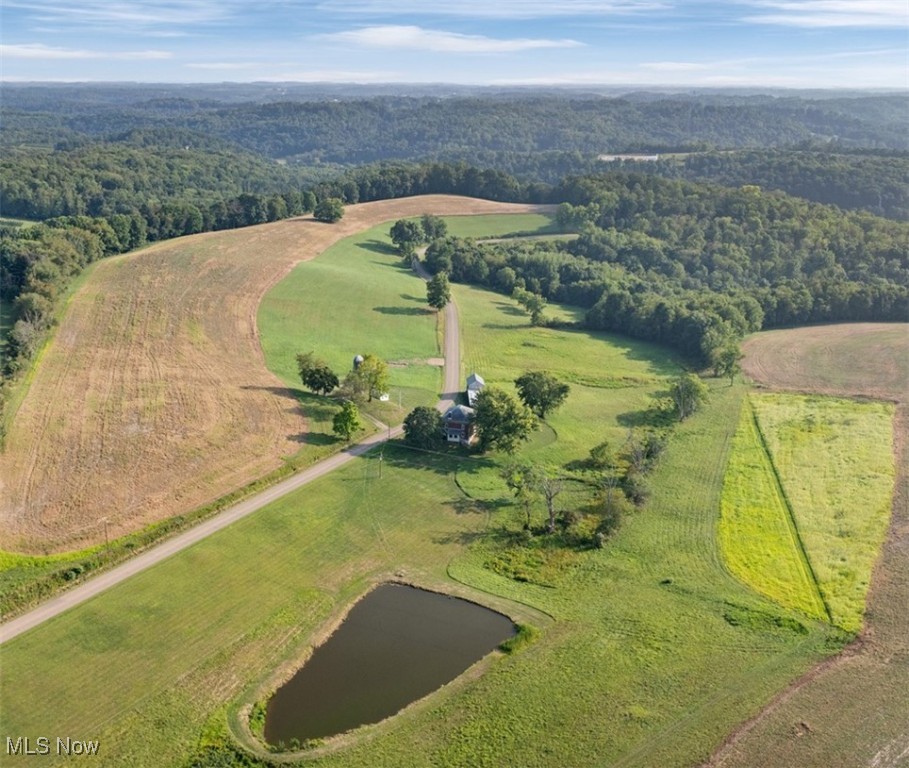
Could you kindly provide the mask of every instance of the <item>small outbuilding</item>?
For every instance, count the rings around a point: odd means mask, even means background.
[[[471,407],[475,405],[476,398],[485,386],[485,381],[480,375],[474,372],[468,376],[467,381],[467,390],[466,390],[468,402]]]
[[[443,414],[443,433],[447,442],[460,444],[466,446],[470,445],[474,439],[474,420],[475,412],[473,408],[459,404],[451,407]]]

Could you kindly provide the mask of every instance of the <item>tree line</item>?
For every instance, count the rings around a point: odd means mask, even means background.
[[[909,258],[906,251],[909,226],[861,213],[850,213],[755,187],[732,189],[634,174],[612,174],[566,179],[552,194],[561,200],[557,220],[566,231],[580,232],[576,239],[566,242],[524,242],[486,244],[450,238],[431,243],[425,258],[429,270],[447,273],[452,281],[478,284],[515,297],[537,324],[545,323],[545,301],[557,301],[587,308],[586,327],[612,331],[672,346],[698,365],[715,365],[743,335],[764,328],[832,321],[905,321],[909,316]]]

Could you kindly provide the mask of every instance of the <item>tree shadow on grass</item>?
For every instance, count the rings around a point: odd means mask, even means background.
[[[487,536],[486,531],[458,531],[442,535],[433,537],[432,540],[434,544],[442,545],[457,544],[466,547]]]
[[[244,385],[239,388],[249,391],[264,391],[280,397],[291,399],[299,403],[304,395],[308,394],[301,390],[290,387],[272,387]]]
[[[651,428],[658,429],[671,427],[676,421],[675,413],[668,398],[668,392],[660,392],[657,399],[653,400],[646,408],[638,410],[625,412],[617,415],[616,420],[618,424],[629,429],[640,428]]]
[[[425,296],[421,297],[410,295],[411,294],[402,293],[399,297],[407,301],[423,304],[427,301]]]
[[[390,255],[394,256],[399,255],[396,249],[391,245],[389,243],[374,239],[357,244],[357,247],[368,251],[385,255]]]
[[[433,311],[426,307],[400,307],[378,306],[372,308],[373,311],[389,315],[414,316],[420,316],[433,314]]]
[[[511,316],[522,317],[528,317],[526,311],[512,304],[510,304],[500,301],[494,301],[493,304],[504,313]]]
[[[289,437],[293,441],[304,445],[321,446],[325,446],[337,444],[340,440],[337,436],[321,432],[303,432]]]
[[[444,506],[451,508],[457,515],[468,514],[484,514],[489,513],[510,505],[512,502],[506,499],[500,498],[489,500],[484,500],[467,497],[463,497],[443,502]]]

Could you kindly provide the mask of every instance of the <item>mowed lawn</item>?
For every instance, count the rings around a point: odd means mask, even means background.
[[[438,398],[441,385],[441,369],[427,361],[440,356],[440,331],[437,313],[427,306],[425,284],[391,246],[388,222],[341,241],[314,260],[300,264],[288,276],[268,292],[260,305],[257,321],[267,366],[290,386],[300,387],[295,361],[296,353],[313,351],[329,363],[341,379],[351,368],[354,355],[373,353],[389,363],[390,382],[389,405],[372,410],[391,423],[399,423],[415,405],[432,405]],[[539,214],[493,215],[444,217],[452,234],[495,236],[517,231],[544,231],[553,224],[551,217]],[[330,430],[330,422],[315,427]]]

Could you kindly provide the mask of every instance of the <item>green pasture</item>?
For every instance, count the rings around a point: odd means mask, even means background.
[[[704,758],[735,724],[754,713],[780,686],[829,651],[824,630],[780,612],[725,574],[716,549],[715,526],[722,476],[742,391],[723,387],[707,410],[682,425],[655,474],[652,505],[631,517],[604,550],[571,551],[550,560],[547,587],[511,580],[487,568],[488,559],[512,546],[502,530],[513,525],[514,508],[470,503],[454,482],[456,470],[471,459],[386,448],[381,478],[375,456],[354,462],[3,647],[2,729],[3,733],[71,733],[103,742],[95,766],[179,766],[195,753],[218,759],[233,750],[227,724],[276,667],[301,653],[310,634],[380,575],[395,574],[423,583],[466,585],[485,592],[520,617],[546,611],[555,621],[532,621],[541,630],[538,641],[511,656],[494,658],[484,677],[440,696],[393,722],[369,730],[372,738],[323,759],[324,765],[501,765],[635,765],[688,766]],[[49,765],[52,759],[10,759],[10,765]]]
[[[288,276],[268,292],[260,305],[257,321],[267,366],[290,386],[300,388],[294,355],[312,350],[332,366],[341,379],[350,369],[354,355],[373,353],[390,363],[390,399],[387,404],[371,403],[368,411],[388,423],[399,423],[412,408],[437,402],[441,385],[440,368],[426,362],[440,356],[440,329],[436,312],[427,307],[425,283],[416,276],[392,246],[388,235],[391,223],[384,223],[339,242],[314,260],[299,264]],[[451,232],[460,236],[498,236],[515,232],[548,232],[554,225],[550,216],[534,214],[455,216],[445,218]],[[313,430],[331,432],[330,414],[326,420],[315,419]]]
[[[721,547],[730,571],[745,583],[784,606],[798,610],[814,618],[824,620],[829,618],[812,571],[805,555],[798,531],[761,439],[750,403],[746,401],[743,406],[724,480],[719,528]]]
[[[514,380],[526,371],[545,371],[570,384],[571,391],[563,406],[549,415],[521,454],[533,460],[562,466],[587,458],[590,448],[606,440],[618,450],[627,438],[630,429],[654,426],[654,402],[667,393],[669,378],[680,370],[678,363],[667,349],[615,335],[583,330],[562,330],[530,326],[529,316],[507,296],[469,286],[455,285],[452,293],[458,307],[461,332],[463,375],[477,371],[488,383],[514,392]],[[471,493],[488,498],[488,493],[507,493],[504,483],[488,476],[494,472],[493,468],[462,480]],[[576,321],[582,313],[574,307],[554,305],[546,309],[548,315]]]
[[[495,214],[464,216],[449,216],[443,217],[450,235],[463,238],[490,238],[513,237],[525,235],[555,235],[561,232],[556,224],[554,215],[530,213],[526,214]]]
[[[417,405],[432,404],[437,398],[441,382],[439,368],[427,364],[427,359],[439,356],[436,313],[426,305],[425,284],[395,252],[388,239],[388,223],[343,240],[312,261],[299,264],[288,276],[267,293],[260,305],[257,321],[267,366],[290,386],[300,387],[295,360],[296,353],[312,351],[327,361],[341,378],[349,372],[355,355],[373,353],[390,363],[391,399],[397,406],[399,399],[404,413]]]
[[[752,398],[757,421],[795,520],[822,594],[836,625],[853,632],[860,630],[871,573],[885,537],[890,516],[895,468],[893,456],[893,405],[880,402],[865,402],[827,397],[760,393]]]
[[[838,630],[759,593],[728,571],[720,551],[719,508],[746,388],[714,385],[708,405],[671,432],[665,453],[649,479],[653,495],[646,506],[628,515],[603,548],[524,547],[517,536],[522,516],[497,476],[504,457],[417,452],[396,444],[354,461],[101,595],[2,646],[0,734],[64,734],[102,741],[94,766],[213,766],[258,764],[254,757],[241,762],[234,735],[244,707],[264,694],[275,668],[296,666],[320,626],[337,617],[373,580],[394,577],[452,590],[466,590],[539,630],[535,641],[514,653],[490,658],[482,676],[450,686],[394,720],[367,728],[345,748],[318,758],[322,766],[689,766],[702,763],[735,726],[757,713],[782,687],[843,645]],[[666,350],[611,335],[537,328],[504,296],[456,285],[465,373],[476,370],[489,382],[506,386],[525,370],[548,370],[572,384],[570,397],[525,446],[521,456],[563,465],[585,457],[590,447],[606,438],[618,448],[631,428],[650,425],[653,399],[662,396],[678,364]],[[268,365],[290,385],[297,386],[293,355],[311,349],[345,371],[354,352],[373,352],[395,362],[418,361],[437,354],[435,316],[413,311],[424,304],[422,283],[389,251],[386,224],[343,242],[296,270],[267,296],[258,318]],[[404,410],[437,397],[438,371],[418,362],[392,368],[392,393],[402,392]],[[52,766],[52,757],[10,758],[9,765]],[[781,468],[782,484],[795,510],[802,502]],[[510,578],[503,562],[528,571],[529,580]],[[514,219],[506,233],[531,227]]]

